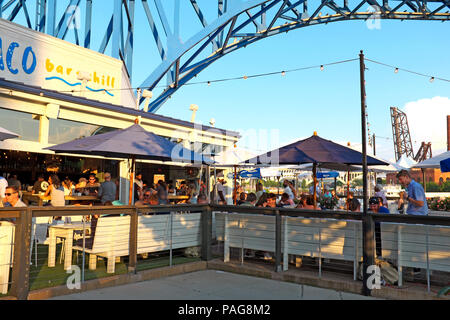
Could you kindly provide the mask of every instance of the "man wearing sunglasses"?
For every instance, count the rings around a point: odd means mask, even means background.
[[[15,186],[9,186],[6,188],[4,202],[8,204],[12,207],[26,207],[26,204],[20,200],[19,195],[18,188]]]
[[[150,190],[146,188],[143,194],[143,199],[136,202],[135,205],[136,206],[156,205],[160,205],[159,204],[158,196],[156,194],[152,194]]]

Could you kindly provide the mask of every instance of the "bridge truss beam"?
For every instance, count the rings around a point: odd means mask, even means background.
[[[95,43],[100,43],[98,52],[105,53],[109,47],[111,56],[123,60],[131,79],[134,53],[134,40],[137,33],[146,35],[146,39],[152,39],[161,61],[157,67],[149,67],[148,75],[139,87],[151,90],[161,87],[165,87],[149,105],[149,112],[156,112],[170,96],[211,64],[227,54],[260,40],[285,32],[314,25],[341,21],[378,19],[450,21],[450,0],[272,0],[176,0],[172,1],[150,0],[115,0],[109,1],[112,12],[108,24],[93,30],[92,22],[95,17],[107,14],[105,8],[94,10],[96,4],[105,1],[93,0],[57,0],[58,6],[63,5],[63,12],[57,10],[56,0],[34,0],[35,17],[33,26],[28,7],[33,0],[0,0],[0,17],[15,22],[22,11],[26,27],[64,39],[72,32],[75,44],[90,48]],[[183,41],[180,35],[180,29],[198,22],[198,28]],[[147,18],[147,23],[136,23],[135,18],[139,11]],[[165,77],[166,85],[160,85]],[[93,41],[94,36],[103,38]],[[138,8],[136,2],[142,4]]]

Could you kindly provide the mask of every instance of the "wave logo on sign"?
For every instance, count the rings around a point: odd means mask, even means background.
[[[81,82],[73,83],[73,84],[59,77],[53,76],[55,77],[48,77],[44,79],[48,81],[51,80],[58,80],[63,82],[68,85],[73,87],[76,86],[82,85],[82,83]],[[93,92],[102,92],[102,91],[109,95],[113,97],[114,95],[107,90],[105,89],[93,89],[87,86],[85,88]]]
[[[47,81],[57,80],[62,82],[69,86],[73,87],[82,85],[81,81],[72,83],[63,78],[64,75],[71,76],[75,74],[73,68],[61,65],[54,64],[54,62],[49,59],[46,59],[45,66],[45,70],[49,73],[56,73],[59,75],[55,75],[44,78]],[[114,88],[115,84],[115,78],[109,75],[99,75],[94,70],[93,75],[93,83],[109,87]],[[115,96],[105,88],[98,89],[94,89],[86,85],[86,89],[87,89],[93,92],[104,92],[109,95],[113,97]],[[78,71],[76,74],[80,73]]]

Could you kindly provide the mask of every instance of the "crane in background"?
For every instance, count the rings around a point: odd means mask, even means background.
[[[403,154],[413,159],[417,162],[420,162],[432,157],[431,142],[422,142],[418,152],[415,156],[414,156],[409,127],[406,114],[395,107],[390,107],[392,127],[394,146],[394,151],[397,162]]]

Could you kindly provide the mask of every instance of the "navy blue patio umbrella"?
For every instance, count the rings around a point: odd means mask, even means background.
[[[5,140],[19,137],[19,135],[1,127],[0,128],[0,141],[1,141]]]
[[[135,160],[140,159],[164,161],[169,161],[185,163],[211,164],[214,161],[208,157],[185,148],[151,132],[147,131],[137,123],[125,129],[120,129],[105,133],[75,140],[65,143],[46,148],[57,153],[69,153],[101,156],[128,159],[132,160],[130,176],[130,205],[131,205],[133,182],[134,176]]]
[[[337,164],[350,166],[351,165],[362,165],[362,153],[352,149],[322,138],[315,133],[310,138],[304,139],[271,151],[245,161],[245,163],[251,163],[257,165],[267,164],[278,165],[298,165],[308,163],[313,163],[314,191],[314,198],[316,204],[316,185],[317,179],[316,170],[318,164]],[[369,156],[367,156],[367,165],[389,165],[389,164]]]

